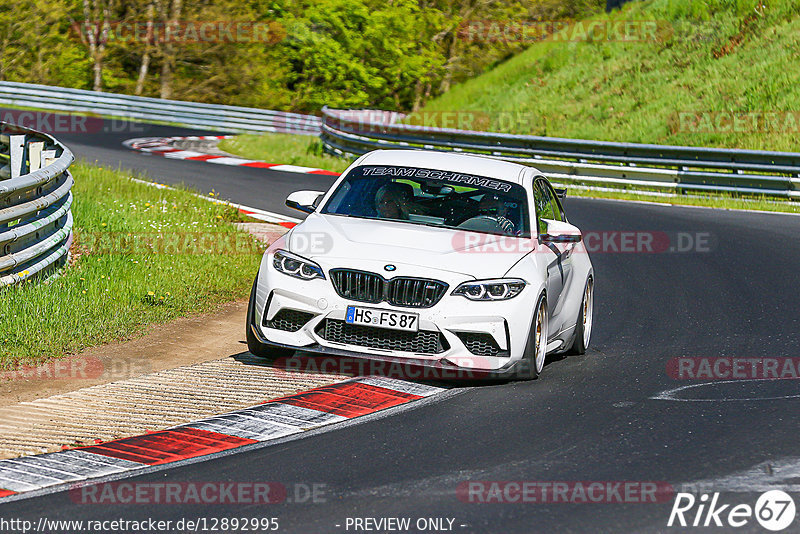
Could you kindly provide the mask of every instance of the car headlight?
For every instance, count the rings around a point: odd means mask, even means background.
[[[462,296],[470,300],[479,301],[494,301],[507,300],[513,298],[522,292],[526,284],[525,280],[519,279],[492,279],[467,282],[460,284],[452,293],[451,295]]]
[[[279,250],[275,252],[273,259],[273,265],[275,269],[287,275],[306,280],[310,280],[318,278],[325,279],[325,277],[321,267],[312,261],[301,257],[284,250]]]

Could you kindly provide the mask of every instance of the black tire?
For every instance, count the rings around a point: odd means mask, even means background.
[[[256,287],[258,275],[253,284],[251,291],[248,308],[246,324],[246,339],[249,352],[257,357],[270,360],[283,357],[287,358],[292,356],[295,351],[290,349],[268,345],[260,342],[253,332],[251,326],[258,323],[255,316],[255,303]]]
[[[584,343],[584,331],[583,322],[581,319],[583,304],[582,304],[577,323],[576,322],[575,336],[574,341],[571,347],[567,352],[568,355],[581,355],[585,354],[586,350]]]
[[[583,294],[583,295],[581,304],[576,321],[575,334],[574,340],[572,346],[567,352],[567,354],[574,355],[581,355],[585,354],[587,347],[585,343],[585,337],[583,315],[586,303],[587,293],[586,287]],[[593,284],[593,280],[590,277],[587,281],[587,289],[589,284]]]
[[[537,324],[540,312],[543,308],[546,316],[546,299],[543,293],[537,301],[536,308],[536,312],[533,317],[524,353],[524,357],[520,364],[519,371],[517,374],[520,380],[530,380],[537,379],[541,373],[537,368],[536,362],[537,340]],[[545,329],[545,349],[546,351],[546,327]]]

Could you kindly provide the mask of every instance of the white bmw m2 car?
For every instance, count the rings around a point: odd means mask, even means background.
[[[291,355],[295,350],[460,370],[497,378],[538,378],[548,354],[566,352],[583,354],[589,344],[592,326],[594,275],[579,229],[569,224],[557,192],[543,175],[534,168],[474,155],[408,150],[380,150],[359,157],[327,192],[301,191],[289,195],[287,205],[307,213],[308,217],[276,242],[265,252],[251,293],[247,323],[247,346],[254,355],[271,358]]]

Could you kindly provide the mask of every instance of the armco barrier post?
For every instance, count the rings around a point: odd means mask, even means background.
[[[11,168],[10,164],[9,137],[7,134],[0,134],[0,180],[10,179]]]
[[[33,172],[39,170],[42,166],[42,154],[45,142],[41,141],[31,141],[27,145],[29,172]]]
[[[25,161],[24,155],[25,139],[25,135],[9,135],[10,169],[10,178],[16,178],[20,176],[24,173]]]

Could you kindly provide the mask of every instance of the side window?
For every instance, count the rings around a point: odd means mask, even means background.
[[[553,210],[553,204],[550,192],[549,192],[542,181],[538,180],[535,182],[534,193],[534,201],[536,209],[537,221],[537,227],[538,233],[543,233],[545,227],[542,221],[544,219],[555,219],[555,214]]]
[[[552,211],[554,215],[553,219],[560,221],[565,221],[565,217],[558,198],[556,194],[551,185],[544,182],[541,183],[546,184],[545,187],[548,192],[551,199]]]

